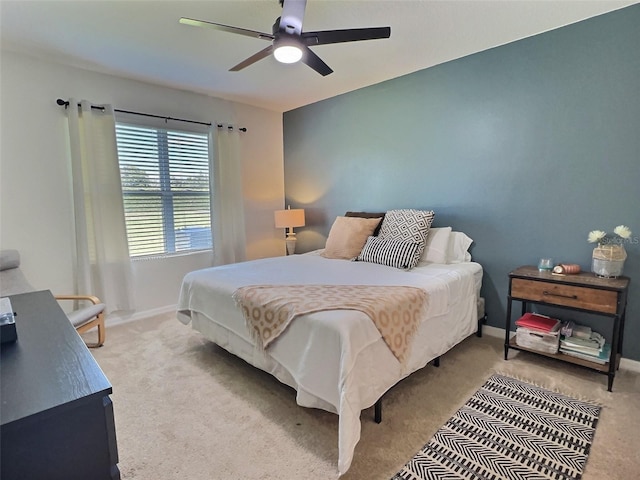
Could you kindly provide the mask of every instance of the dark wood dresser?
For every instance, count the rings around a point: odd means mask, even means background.
[[[4,480],[28,479],[33,480],[83,480],[120,479],[113,409],[110,397],[112,387],[89,351],[50,292],[42,291],[9,297],[16,314],[17,342],[1,345],[0,384],[1,452],[0,477]]]

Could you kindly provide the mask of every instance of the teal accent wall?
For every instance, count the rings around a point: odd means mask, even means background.
[[[509,271],[520,265],[535,264],[540,257],[551,257],[558,262],[577,263],[589,271],[593,245],[586,242],[588,232],[596,228],[611,232],[619,224],[628,225],[634,233],[627,245],[626,275],[632,277],[622,356],[640,362],[640,4],[629,7],[284,113],[285,187],[287,205],[306,208],[307,227],[297,229],[299,252],[323,247],[334,218],[348,210],[384,211],[395,208],[427,208],[436,211],[435,226],[452,226],[473,238],[472,255],[485,269],[482,294],[486,299],[490,325],[504,327]],[[596,319],[593,327],[605,333],[610,323]]]

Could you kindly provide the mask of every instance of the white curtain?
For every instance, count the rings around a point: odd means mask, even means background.
[[[246,240],[242,183],[242,171],[239,133],[236,129],[218,128],[214,124],[210,131],[210,159],[212,168],[211,183],[212,221],[213,237],[214,265],[221,265],[239,262],[246,260]]]
[[[104,105],[104,110],[92,109],[90,102],[82,101],[77,109],[78,100],[70,99],[68,110],[75,224],[76,276],[77,293],[96,295],[107,305],[107,312],[134,309],[131,287],[131,268],[126,233],[121,181],[118,162],[113,109],[110,105]]]

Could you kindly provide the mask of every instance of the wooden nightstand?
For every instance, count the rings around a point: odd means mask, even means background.
[[[504,356],[507,361],[509,349],[513,349],[531,352],[588,368],[608,376],[608,391],[612,390],[613,381],[621,358],[628,287],[630,280],[626,277],[611,279],[600,278],[591,273],[584,272],[574,275],[557,276],[549,272],[542,272],[533,266],[523,266],[509,273],[509,289],[505,330]],[[530,304],[539,304],[595,314],[610,318],[613,322],[611,329],[611,360],[603,365],[560,353],[545,353],[517,345],[514,337],[510,338],[512,307],[513,300],[521,302],[523,315],[527,312]]]

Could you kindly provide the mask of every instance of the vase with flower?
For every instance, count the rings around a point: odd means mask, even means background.
[[[592,258],[592,272],[600,277],[609,278],[615,278],[622,275],[624,265],[627,255],[624,245],[625,240],[629,239],[632,234],[631,230],[625,225],[620,225],[614,228],[613,235],[601,230],[593,230],[588,235],[588,242],[599,244],[594,248]]]

